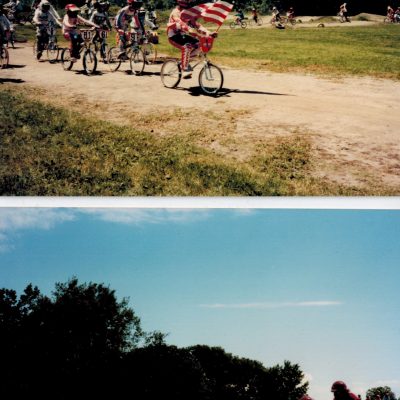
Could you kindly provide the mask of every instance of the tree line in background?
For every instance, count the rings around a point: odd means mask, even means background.
[[[114,291],[102,284],[90,283],[81,284],[74,278],[65,283],[57,283],[51,296],[42,295],[38,288],[28,285],[19,297],[15,290],[0,288],[0,398],[20,399],[24,398],[53,399],[109,399],[136,398],[142,400],[169,398],[176,400],[296,400],[307,392],[308,384],[303,382],[304,376],[299,366],[286,361],[281,365],[266,368],[260,362],[235,356],[218,347],[199,345],[183,348],[166,344],[166,335],[158,331],[144,332],[141,327],[140,320],[129,306],[126,298],[118,302]]]
[[[265,14],[270,13],[274,6],[283,11],[287,11],[290,7],[294,7],[296,15],[316,15],[314,16],[335,15],[338,13],[340,4],[345,0],[230,0],[234,4],[236,9],[240,8],[248,10],[255,6],[261,13]],[[400,0],[348,0],[347,5],[349,15],[356,15],[362,12],[386,15],[387,6],[390,5],[394,8],[400,6]],[[159,10],[171,10],[176,4],[176,0],[144,0],[145,6],[151,6]],[[71,0],[51,0],[52,4],[58,8],[63,8],[66,4],[71,2]],[[122,6],[126,4],[126,0],[109,0],[111,4]],[[79,0],[75,2],[78,6],[82,6],[86,0]],[[20,0],[25,4],[30,5],[32,0]],[[197,0],[197,3],[207,2],[208,0],[201,1]]]
[[[37,398],[42,400],[87,399],[120,399],[124,398],[146,400],[169,398],[180,400],[296,400],[307,392],[308,385],[299,366],[288,361],[281,365],[266,367],[257,361],[232,355],[222,348],[199,345],[182,348],[165,343],[166,335],[158,331],[146,332],[142,330],[140,320],[128,305],[128,299],[118,301],[114,291],[102,284],[90,283],[80,284],[75,277],[64,283],[57,283],[51,297],[41,294],[39,288],[28,285],[19,297],[15,290],[0,288],[0,398],[18,399]],[[396,396],[388,386],[369,389],[366,394],[369,399],[396,400]]]

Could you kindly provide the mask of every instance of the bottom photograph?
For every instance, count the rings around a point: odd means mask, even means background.
[[[400,321],[398,317],[400,301],[400,210],[268,209],[20,208],[0,207],[0,331],[1,377],[0,394],[1,398],[82,399],[106,399],[245,400],[395,400],[400,399]]]

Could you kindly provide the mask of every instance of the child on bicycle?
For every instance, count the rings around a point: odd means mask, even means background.
[[[281,16],[279,11],[275,5],[272,9],[272,13],[273,19],[272,17],[273,22],[280,22],[281,20]]]
[[[82,24],[92,26],[99,29],[100,27],[96,24],[85,19],[78,14],[81,9],[74,4],[68,4],[65,6],[66,14],[63,20],[62,27],[62,31],[65,39],[66,39],[70,42],[71,58],[71,62],[76,62],[80,58],[79,54],[83,40],[80,31],[77,27],[78,24]]]
[[[254,19],[255,24],[258,24],[258,13],[255,7],[253,7],[251,11],[252,17],[253,21]]]
[[[289,21],[295,18],[295,14],[293,6],[292,8],[291,6],[287,12],[287,16],[288,20]]]
[[[3,6],[1,4],[0,6],[0,51],[3,51],[3,44],[7,43],[8,39],[7,39],[11,28],[11,24],[4,12]]]
[[[241,21],[245,19],[245,17],[242,9],[238,9],[236,15],[235,13],[236,18],[235,22],[238,24],[240,24]]]
[[[101,30],[105,30],[110,31],[112,30],[112,26],[107,13],[105,10],[106,6],[105,3],[95,2],[93,4],[94,10],[91,15],[90,22],[94,23],[99,26]],[[99,30],[97,30],[92,40],[93,43],[97,42],[101,43],[103,39],[100,36]],[[105,57],[104,53],[102,56]]]
[[[50,3],[46,0],[42,0],[35,12],[33,19],[33,22],[36,27],[37,47],[37,51],[36,58],[40,59],[45,46],[47,44],[49,37],[48,33],[49,25],[52,24],[62,27],[62,26],[50,11],[51,7]]]
[[[144,33],[144,28],[141,23],[138,17],[138,11],[143,4],[143,2],[138,0],[127,0],[127,5],[120,10],[115,18],[115,27],[118,33],[119,37],[119,41],[120,51],[119,58],[123,59],[127,59],[126,52],[126,46],[128,39],[129,41],[130,33],[127,31],[132,27],[137,28],[136,30]]]
[[[171,12],[167,26],[167,34],[169,42],[175,47],[181,50],[181,64],[182,70],[189,73],[188,78],[190,75],[191,69],[189,64],[190,58],[196,56],[199,52],[199,41],[198,37],[203,36],[208,36],[217,37],[217,32],[211,33],[194,19],[189,20],[183,19],[181,15],[184,10],[192,7],[192,0],[177,0],[177,7]]]

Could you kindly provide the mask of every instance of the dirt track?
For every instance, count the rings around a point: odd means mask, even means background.
[[[236,155],[238,159],[246,156],[246,152],[251,144],[268,140],[272,137],[291,134],[295,132],[311,136],[322,163],[319,173],[341,183],[361,185],[371,179],[400,188],[400,82],[367,78],[348,78],[339,80],[325,79],[306,75],[248,71],[223,68],[225,77],[224,90],[218,98],[202,96],[197,89],[197,74],[190,80],[182,80],[179,90],[167,89],[163,87],[159,76],[160,64],[146,67],[144,76],[133,76],[124,72],[110,73],[106,65],[99,64],[100,74],[93,76],[82,75],[80,61],[71,72],[64,71],[60,64],[39,63],[33,59],[31,47],[19,45],[17,49],[11,51],[11,68],[0,71],[0,83],[6,82],[37,86],[49,91],[49,96],[65,96],[68,104],[73,96],[82,108],[87,104],[100,104],[105,118],[118,119],[120,123],[129,112],[160,112],[177,108],[219,112],[247,110],[237,122],[233,140],[243,144],[243,152],[239,145]],[[112,103],[113,113],[108,112],[104,105]]]

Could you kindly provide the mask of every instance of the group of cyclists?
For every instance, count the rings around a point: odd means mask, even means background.
[[[387,14],[386,18],[388,22],[396,23],[400,23],[400,6],[395,9],[393,9],[389,4],[387,7]]]

